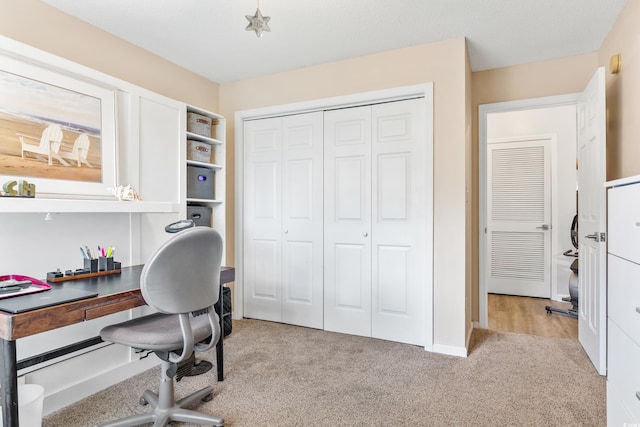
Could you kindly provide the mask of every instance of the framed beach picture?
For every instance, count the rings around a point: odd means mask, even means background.
[[[111,198],[108,189],[116,186],[116,167],[115,90],[66,71],[48,68],[46,65],[0,54],[0,186],[7,181],[21,179],[36,185],[36,197]]]

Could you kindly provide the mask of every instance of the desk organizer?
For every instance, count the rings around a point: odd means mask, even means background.
[[[122,272],[120,262],[116,262],[111,258],[103,258],[105,268],[111,268],[104,270],[100,270],[98,266],[101,264],[98,259],[85,259],[85,263],[84,268],[73,271],[68,269],[64,274],[58,269],[56,272],[48,272],[46,280],[50,283],[55,283],[97,277],[119,274]]]

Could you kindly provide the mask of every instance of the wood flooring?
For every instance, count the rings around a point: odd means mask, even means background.
[[[578,339],[578,319],[566,315],[556,313],[548,314],[544,306],[548,305],[564,309],[570,309],[572,304],[547,299],[493,294],[488,294],[488,317],[489,329],[505,332],[513,332],[539,336]]]

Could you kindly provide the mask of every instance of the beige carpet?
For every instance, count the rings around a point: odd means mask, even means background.
[[[475,330],[469,358],[461,358],[430,353],[413,346],[262,321],[242,320],[234,321],[232,334],[225,340],[225,381],[216,384],[214,371],[178,382],[177,397],[208,382],[216,387],[214,399],[199,406],[199,410],[223,416],[227,426],[550,426],[606,426],[605,379],[597,374],[578,342],[574,340]],[[157,389],[158,371],[156,367],[44,418],[43,427],[89,426],[146,409],[136,403],[144,388]],[[214,351],[202,357],[214,362]]]

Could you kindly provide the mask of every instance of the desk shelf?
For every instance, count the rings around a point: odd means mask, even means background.
[[[178,203],[162,202],[132,201],[104,200],[93,200],[52,198],[48,199],[44,198],[14,198],[2,197],[0,200],[0,211],[7,213],[94,213],[170,213],[179,211],[179,207]]]

